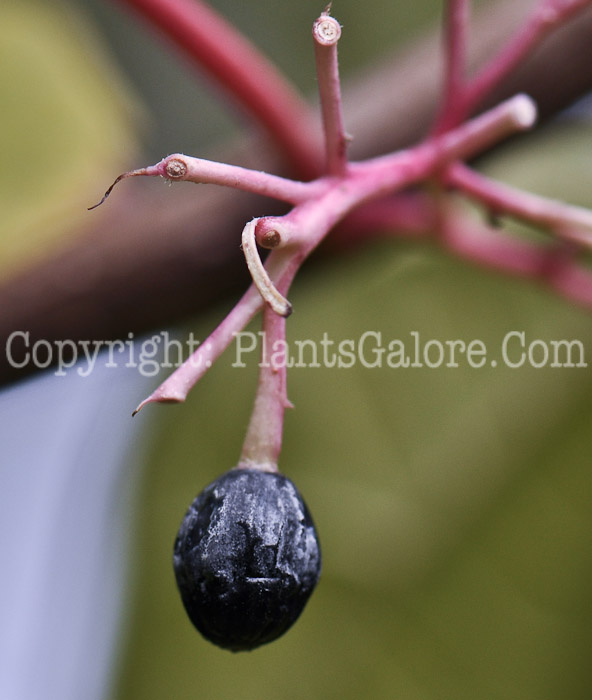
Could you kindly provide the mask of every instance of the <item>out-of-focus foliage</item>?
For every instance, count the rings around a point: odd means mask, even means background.
[[[32,259],[40,257],[62,242],[88,219],[86,207],[93,203],[89,200],[90,192],[100,192],[106,182],[127,163],[134,146],[129,97],[125,97],[121,79],[105,53],[96,42],[85,19],[71,6],[56,2],[6,0],[0,8],[0,180],[0,266],[4,272],[14,272]]]

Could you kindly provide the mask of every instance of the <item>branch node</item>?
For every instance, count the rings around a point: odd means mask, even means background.
[[[177,157],[176,157],[169,160],[166,164],[165,169],[166,177],[171,180],[180,180],[184,179],[188,171],[188,167],[185,161]]]
[[[270,278],[262,262],[257,249],[255,234],[255,229],[258,219],[254,219],[244,227],[242,238],[242,247],[249,271],[255,285],[264,301],[269,304],[273,311],[279,315],[285,317],[289,316],[292,312],[292,307],[289,301],[279,292]]]
[[[264,233],[261,237],[259,244],[262,247],[266,249],[272,249],[278,247],[282,241],[279,231],[275,230],[271,230]]]

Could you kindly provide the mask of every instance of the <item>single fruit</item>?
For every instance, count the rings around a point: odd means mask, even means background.
[[[234,651],[249,650],[278,638],[292,625],[301,613],[319,578],[321,563],[319,543],[312,519],[300,494],[292,482],[281,474],[242,468],[235,468],[225,473],[205,488],[192,503],[183,520],[174,545],[174,568],[178,587],[189,618],[204,637],[219,646]]]

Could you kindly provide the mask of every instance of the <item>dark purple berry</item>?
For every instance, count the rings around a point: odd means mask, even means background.
[[[174,547],[174,570],[183,603],[190,619],[203,636],[218,646],[234,651],[249,650],[278,638],[292,625],[301,613],[319,578],[321,565],[319,542],[310,514],[300,494],[292,482],[283,475],[251,469],[235,468],[225,473],[204,489],[191,504],[181,525]]]

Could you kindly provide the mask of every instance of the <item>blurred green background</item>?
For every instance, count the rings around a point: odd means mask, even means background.
[[[592,361],[592,317],[535,285],[468,266],[436,248],[392,240],[374,244],[304,270],[290,294],[296,311],[288,324],[289,339],[357,339],[366,331],[381,332],[385,342],[399,338],[411,350],[413,330],[424,340],[482,339],[498,366],[421,369],[303,368],[289,372],[289,395],[296,408],[287,414],[285,443],[280,467],[300,488],[316,520],[325,557],[322,581],[296,626],[279,641],[251,653],[234,655],[205,643],[188,623],[175,589],[171,563],[172,543],[186,506],[203,486],[237,462],[257,378],[255,357],[246,369],[233,368],[234,350],[230,348],[182,406],[148,408],[135,420],[145,420],[149,452],[134,517],[135,553],[128,619],[124,621],[115,700],[206,699],[400,698],[404,700],[555,700],[589,698],[592,685],[592,594],[591,377],[590,368],[508,368],[501,362],[501,345],[507,332],[523,331],[527,340],[580,340]],[[23,0],[2,5],[0,77],[3,99],[12,100],[2,112],[0,261],[9,271],[62,242],[66,226],[122,168],[176,151],[214,154],[216,144],[243,126],[200,81],[114,3],[46,3]],[[589,120],[566,117],[490,157],[482,167],[499,179],[591,207],[592,127]],[[440,2],[338,1],[332,10],[345,27],[339,55],[346,76],[439,19]],[[309,95],[316,87],[309,26],[322,8],[317,2],[239,3],[213,2],[268,52]],[[229,309],[228,302],[179,331],[203,339]]]

